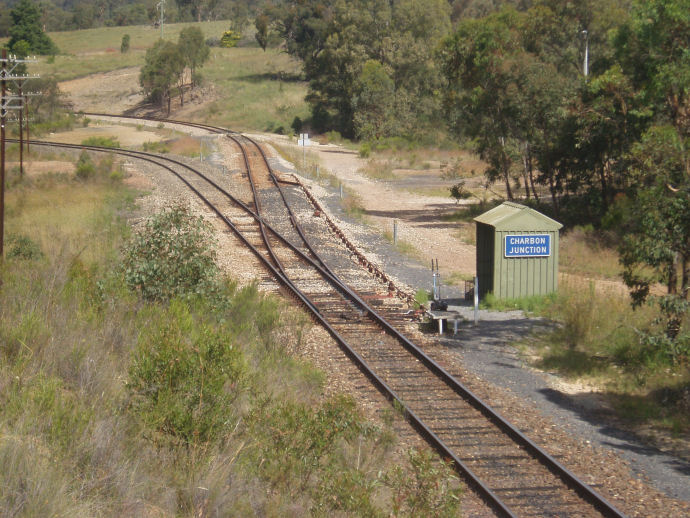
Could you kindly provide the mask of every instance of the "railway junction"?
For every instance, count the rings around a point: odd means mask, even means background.
[[[688,479],[690,471],[681,461],[670,467],[682,477],[657,491],[633,473],[614,453],[570,436],[558,426],[559,415],[543,416],[511,386],[500,372],[518,367],[519,359],[499,344],[511,333],[498,336],[509,320],[525,333],[548,322],[530,322],[514,313],[501,320],[482,313],[479,326],[460,326],[459,337],[445,334],[440,338],[420,332],[418,322],[411,319],[412,296],[422,277],[431,277],[423,268],[395,268],[367,257],[367,244],[341,228],[341,217],[332,196],[319,199],[307,181],[275,166],[277,161],[270,148],[248,137],[205,125],[193,125],[192,132],[213,137],[218,153],[204,161],[167,158],[148,153],[117,151],[155,190],[153,204],[187,203],[208,217],[222,235],[221,245],[228,268],[237,273],[238,263],[258,277],[264,289],[276,291],[302,305],[329,336],[306,353],[340,380],[336,384],[354,391],[376,414],[393,401],[406,419],[398,425],[400,435],[412,442],[423,440],[455,465],[461,478],[468,487],[464,508],[465,516],[686,516],[690,511],[681,478]],[[473,347],[473,339],[484,333],[497,336],[493,347]],[[462,367],[464,359],[486,364],[481,374]],[[394,254],[385,254],[389,261],[405,262]],[[35,144],[71,147],[61,143]],[[554,404],[556,395],[544,393]],[[460,295],[449,290],[448,299]],[[174,121],[151,122],[175,125]],[[87,147],[96,153],[107,150]]]

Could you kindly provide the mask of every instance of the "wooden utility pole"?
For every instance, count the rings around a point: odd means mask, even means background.
[[[20,125],[20,141],[23,140],[21,113],[24,109],[24,101],[29,94],[21,95],[21,82],[31,77],[12,75],[13,70],[20,63],[35,62],[35,59],[19,59],[15,56],[8,57],[7,49],[2,49],[0,63],[0,186],[0,262],[4,255],[4,222],[5,214],[6,152],[6,127],[8,111],[13,110],[20,111],[19,121]],[[17,86],[20,95],[8,94],[7,81],[11,81]],[[22,147],[20,144],[20,169],[23,169],[23,154]]]
[[[21,178],[24,174],[23,147],[24,149],[23,128],[23,120],[22,116],[24,111],[24,107],[23,104],[25,99],[22,94],[22,89],[21,84],[18,89],[18,94],[21,99],[22,105],[18,113],[19,133],[19,142],[20,164],[20,168],[19,170]]]
[[[29,122],[29,115],[28,96],[24,96],[25,121],[26,123],[26,145],[27,157],[30,153],[30,149]]]
[[[2,66],[0,79],[1,85],[0,110],[0,202],[0,261],[2,261],[4,254],[4,225],[5,203],[5,133],[6,115],[7,111],[5,107],[7,69],[7,50],[2,48]]]

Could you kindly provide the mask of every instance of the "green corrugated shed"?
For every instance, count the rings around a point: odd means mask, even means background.
[[[477,250],[476,255],[480,299],[488,293],[493,293],[497,298],[510,299],[533,295],[543,295],[556,291],[558,286],[558,252],[560,223],[528,207],[513,202],[506,202],[475,218]]]

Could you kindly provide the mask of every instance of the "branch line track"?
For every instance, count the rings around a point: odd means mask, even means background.
[[[593,514],[583,509],[582,497],[604,516],[623,516],[620,512],[509,424],[396,330],[314,257],[318,257],[299,230],[306,252],[302,252],[266,223],[261,213],[258,189],[253,187],[255,211],[189,166],[178,161],[148,153],[63,144],[58,146],[112,152],[143,159],[163,167],[177,176],[218,215],[263,262],[273,275],[307,307],[382,392],[389,398],[402,404],[411,423],[443,456],[454,461],[455,466],[498,514],[509,516],[587,516]],[[247,237],[188,180],[161,161],[180,166],[203,179],[255,220],[263,235],[264,248],[280,247],[269,259],[260,252],[257,239]],[[248,137],[231,137],[243,151],[250,181],[252,176],[249,160],[241,142],[249,141],[260,151],[265,165],[264,172],[280,191],[279,185],[261,148]],[[308,276],[289,274],[295,264],[310,264],[312,268]],[[289,220],[298,226],[281,190]],[[492,490],[475,475],[473,471],[491,481]],[[493,444],[493,453],[486,454],[487,444]],[[334,291],[342,297],[337,305],[333,295]],[[535,455],[539,460],[537,470],[531,457]],[[524,474],[529,463],[531,475]],[[517,441],[518,447],[507,443]],[[56,144],[33,142],[45,145]]]

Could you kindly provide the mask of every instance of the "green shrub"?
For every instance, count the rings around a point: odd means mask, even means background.
[[[7,257],[26,260],[33,260],[42,258],[43,254],[39,245],[27,236],[23,235],[14,236],[10,235],[7,240],[8,242],[8,246]]]
[[[151,429],[163,434],[163,438],[177,439],[189,444],[207,443],[216,439],[228,424],[234,412],[232,404],[240,392],[243,378],[247,369],[243,353],[229,340],[227,334],[199,321],[190,311],[188,305],[180,301],[173,301],[169,310],[160,315],[156,323],[145,330],[139,340],[129,375],[128,387],[133,397],[132,408]]]
[[[298,480],[302,489],[306,487],[312,475],[318,473],[324,462],[334,451],[341,440],[351,441],[368,432],[364,421],[358,412],[356,404],[352,398],[340,395],[327,400],[316,409],[304,404],[294,403],[284,403],[274,407],[263,407],[261,412],[253,416],[254,423],[261,428],[261,432],[266,438],[262,457],[266,459],[262,467],[262,474],[276,486],[290,486],[293,480]]]
[[[130,35],[125,33],[122,37],[121,46],[121,53],[126,53],[129,51],[130,47]]]
[[[238,41],[241,39],[241,34],[233,30],[229,30],[224,32],[220,40],[220,46],[224,48],[231,48],[237,46]]]
[[[330,474],[324,478],[315,497],[316,502],[312,509],[312,514],[316,516],[327,516],[334,511],[344,511],[349,513],[353,516],[361,516],[371,518],[384,518],[390,515],[376,506],[377,494],[380,484],[378,477],[367,476],[368,474],[356,469],[349,469],[344,471],[339,471]]]
[[[384,479],[387,485],[393,489],[394,493],[391,512],[391,516],[416,516],[453,517],[457,516],[459,508],[461,491],[451,466],[435,459],[434,454],[427,450],[417,450],[413,449],[408,451],[410,470],[405,470],[400,467],[395,467]]]
[[[121,166],[119,167],[111,167],[110,172],[109,171],[108,176],[110,180],[116,182],[121,181],[124,177],[124,172]]]
[[[144,151],[148,152],[165,153],[170,153],[170,148],[166,142],[162,141],[157,142],[144,142],[142,147]]]
[[[324,135],[325,138],[327,143],[342,143],[344,139],[343,138],[341,134],[338,131],[332,130],[327,132]]]
[[[471,192],[465,187],[465,181],[461,181],[453,185],[450,189],[450,193],[453,198],[458,202],[463,199],[467,199],[473,196]]]
[[[213,291],[217,272],[212,237],[212,229],[202,218],[193,216],[187,209],[180,206],[167,209],[150,219],[142,230],[133,237],[124,249],[123,265],[125,280],[129,287],[138,291],[145,300],[167,300],[176,296],[209,293]]]
[[[96,165],[93,161],[88,151],[83,150],[80,155],[76,165],[75,173],[77,178],[81,180],[87,180],[97,178],[109,178],[116,181],[123,177],[122,171],[115,164],[114,156],[110,153],[100,159]]]
[[[84,180],[94,177],[96,172],[96,168],[89,154],[86,150],[83,150],[80,155],[76,165],[76,174],[77,178]]]
[[[88,146],[93,146],[113,148],[119,148],[120,144],[117,138],[112,137],[94,136],[86,139],[81,142],[81,145]]]

